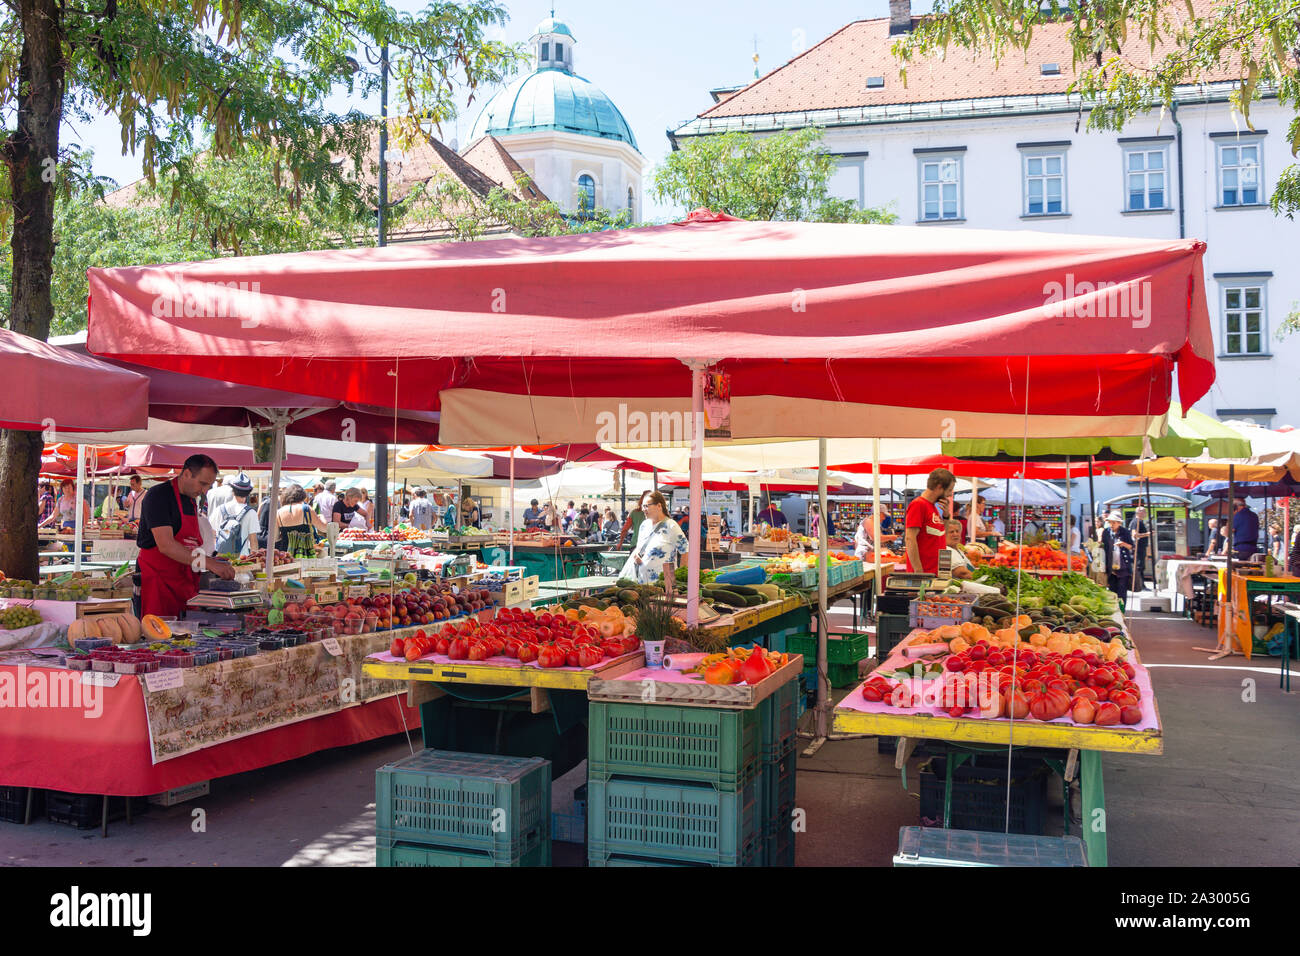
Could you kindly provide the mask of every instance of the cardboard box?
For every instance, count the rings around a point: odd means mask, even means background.
[[[162,793],[149,796],[148,801],[153,804],[165,807],[169,807],[210,793],[210,781],[204,781],[172,789]]]

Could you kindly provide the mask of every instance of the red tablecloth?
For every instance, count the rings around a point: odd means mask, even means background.
[[[153,765],[142,690],[136,677],[123,676],[116,687],[102,689],[102,714],[89,718],[82,707],[0,707],[0,785],[36,787],[76,792],[121,795],[145,795],[255,769],[338,746],[344,746],[402,732],[405,727],[419,728],[419,710],[406,707],[404,693],[219,744]],[[1,671],[17,672],[17,667],[2,666]]]

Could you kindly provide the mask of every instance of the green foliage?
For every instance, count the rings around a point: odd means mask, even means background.
[[[874,209],[859,210],[854,202],[830,197],[827,184],[835,168],[835,157],[823,149],[821,129],[806,128],[759,137],[743,132],[716,134],[688,140],[682,148],[669,154],[653,175],[653,192],[657,199],[675,204],[684,212],[701,207],[750,220],[800,220],[830,222],[895,223],[895,213]]]
[[[1293,0],[1121,0],[1104,3],[1063,3],[1053,0],[936,0],[932,16],[922,18],[912,32],[895,41],[894,52],[903,61],[902,76],[912,58],[939,53],[955,46],[987,55],[996,63],[1027,49],[1035,30],[1052,21],[1066,22],[1065,36],[1071,47],[1076,78],[1069,88],[1091,106],[1088,122],[1095,129],[1121,129],[1133,117],[1173,104],[1176,87],[1230,79],[1236,84],[1230,100],[1250,129],[1252,103],[1265,93],[1275,95],[1281,105],[1300,110],[1300,4]],[[1293,164],[1284,170],[1270,200],[1274,211],[1292,218],[1300,206],[1300,168]],[[1291,120],[1287,133],[1293,155],[1300,154],[1300,118]]]
[[[418,223],[446,234],[447,238],[457,241],[470,241],[508,233],[531,238],[626,228],[635,226],[626,210],[613,212],[603,209],[577,215],[566,213],[553,201],[524,200],[500,187],[493,188],[486,197],[480,196],[456,181],[435,177],[415,189],[394,212],[395,228]],[[521,177],[519,188],[524,193],[528,184],[526,177]]]

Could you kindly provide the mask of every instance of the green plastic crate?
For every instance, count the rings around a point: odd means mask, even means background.
[[[831,688],[845,688],[853,686],[859,682],[857,662],[850,664],[828,664],[827,674]],[[815,699],[817,682],[816,667],[807,667],[803,672],[806,684]]]
[[[796,782],[797,752],[792,739],[787,750],[777,759],[764,764],[763,777],[762,813],[765,827],[778,819],[778,811],[794,803]]]
[[[588,713],[589,772],[592,777],[629,776],[707,783],[721,790],[733,791],[757,773],[764,726],[761,709],[733,710],[653,704],[629,704],[592,701]]]
[[[588,867],[664,867],[711,868],[711,864],[659,859],[621,854],[606,854],[595,858],[589,854]],[[757,850],[751,849],[747,862],[742,862],[742,866],[760,866]]]
[[[793,805],[781,808],[780,821],[765,828],[763,865],[769,867],[793,867],[795,863],[795,833],[792,826]]]
[[[762,857],[762,778],[754,775],[736,792],[726,793],[705,785],[617,777],[606,780],[589,777],[588,859],[597,865],[613,856],[630,856],[722,866],[756,865]]]
[[[798,679],[789,681],[760,703],[758,710],[761,716],[763,727],[759,758],[765,763],[779,758],[789,746],[793,746],[793,739],[796,732],[799,713],[798,701],[800,692]]]
[[[456,848],[400,843],[376,847],[376,867],[547,867],[551,865],[550,842],[535,847],[522,857],[501,857],[491,852],[479,852]]]
[[[380,768],[376,773],[376,834],[380,845],[413,844],[493,853],[497,859],[522,859],[540,845],[550,848],[551,764],[540,758],[519,758],[483,754],[425,750]]]
[[[882,664],[893,650],[911,631],[907,614],[882,614],[877,615],[876,636],[876,660]]]
[[[827,633],[827,662],[832,665],[853,665],[870,655],[870,635],[866,633]],[[802,654],[805,659],[805,665],[815,664],[817,655],[817,638],[810,634],[793,634],[787,640],[788,651],[793,654]]]

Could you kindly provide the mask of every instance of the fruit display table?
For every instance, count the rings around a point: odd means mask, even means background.
[[[315,665],[325,669],[329,654],[321,644],[310,644],[193,669],[185,674],[186,690],[202,691],[205,683],[212,694],[178,694],[176,690],[148,691],[144,676],[97,674],[107,685],[94,687],[97,696],[73,690],[71,682],[86,679],[76,672],[41,665],[31,652],[0,653],[0,684],[34,680],[60,695],[61,705],[0,707],[0,785],[45,788],[81,793],[142,796],[263,767],[328,749],[375,739],[419,727],[419,714],[391,686],[375,687],[373,693],[348,700],[336,692],[333,700],[305,704],[300,694],[293,700],[258,701],[256,685],[239,685],[233,672],[217,670],[244,663],[283,668],[283,683],[266,688],[287,698],[281,687],[304,686]],[[185,722],[203,741],[178,747],[176,756],[156,760],[155,734],[161,729],[146,698],[171,694],[187,708],[170,716],[177,726]],[[278,704],[301,711],[295,719],[274,720],[271,710]],[[250,724],[240,733],[234,727],[245,715]],[[217,707],[230,707],[229,716],[216,717]],[[223,676],[220,686],[212,678]]]
[[[1011,720],[1004,718],[986,719],[975,712],[959,717],[946,716],[940,707],[899,708],[865,700],[859,683],[834,707],[834,732],[904,738],[895,766],[904,767],[907,754],[918,739],[981,747],[1043,748],[1077,755],[1083,811],[1083,835],[1090,865],[1103,867],[1107,860],[1104,793],[1101,760],[1101,752],[1157,755],[1163,753],[1163,736],[1159,713],[1149,675],[1134,647],[1128,658],[1135,668],[1134,680],[1142,690],[1142,720],[1134,726],[1077,725],[1067,717],[1049,721],[1030,719]],[[903,641],[876,671],[891,672],[913,665],[904,650],[907,645],[926,638],[927,632],[917,629]]]

